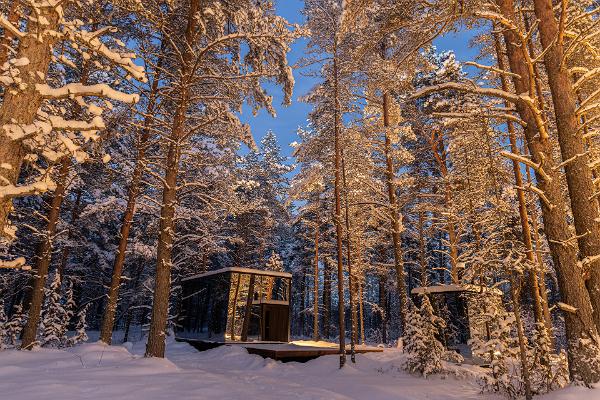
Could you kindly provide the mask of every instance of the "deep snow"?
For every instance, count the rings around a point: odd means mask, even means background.
[[[281,400],[286,399],[367,399],[371,400],[396,399],[500,399],[501,397],[488,394],[482,395],[473,380],[479,369],[472,366],[452,367],[455,376],[436,376],[425,379],[409,375],[400,369],[403,356],[397,349],[387,349],[383,352],[357,356],[357,363],[338,370],[338,356],[327,356],[305,363],[280,363],[249,354],[241,347],[222,347],[199,353],[187,344],[169,341],[167,348],[167,359],[146,359],[142,357],[144,346],[143,342],[121,346],[108,346],[98,343],[83,344],[67,350],[38,349],[30,352],[11,350],[0,351],[0,399],[37,400],[41,398],[49,400],[117,400],[142,399],[146,400],[173,399],[241,399]],[[573,387],[540,398],[545,399],[600,399],[600,391]]]

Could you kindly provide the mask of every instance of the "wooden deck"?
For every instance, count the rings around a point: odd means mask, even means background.
[[[292,344],[287,344],[283,343],[278,345],[263,345],[259,344],[251,345],[244,345],[249,353],[284,362],[296,361],[297,362],[305,362],[326,355],[335,355],[339,354],[339,348],[331,347],[304,346]],[[381,348],[362,346],[356,346],[355,353],[360,354],[374,352],[383,352]],[[346,350],[349,355],[350,348],[348,345]]]
[[[265,358],[269,358],[284,362],[305,362],[322,356],[339,354],[339,347],[334,343],[320,342],[318,346],[295,344],[296,343],[268,342],[211,342],[199,340],[194,340],[176,339],[179,341],[185,341],[201,351],[224,345],[232,345],[245,347],[249,354],[254,354]],[[366,346],[355,346],[355,354],[361,354],[375,352],[383,352],[382,348]],[[351,353],[349,344],[346,348],[347,354]]]

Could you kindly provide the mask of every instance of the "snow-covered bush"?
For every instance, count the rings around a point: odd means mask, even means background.
[[[460,363],[464,362],[464,357],[458,352],[454,350],[446,350],[442,355],[442,360],[453,363],[458,364],[462,364]]]
[[[6,334],[5,339],[6,343],[11,347],[17,347],[17,342],[22,330],[25,323],[25,316],[22,310],[22,304],[14,305],[14,311],[12,316],[6,324]]]
[[[87,327],[86,318],[87,313],[90,303],[88,303],[78,312],[77,316],[78,320],[77,322],[75,335],[69,338],[67,342],[67,345],[71,346],[87,341],[88,337],[86,331]]]
[[[283,262],[280,257],[277,253],[273,251],[271,255],[266,264],[266,270],[273,271],[280,271],[280,272],[284,270]]]
[[[42,346],[55,347],[61,347],[63,344],[63,337],[66,330],[66,319],[67,313],[61,301],[61,281],[59,273],[55,273],[49,288],[47,289],[45,306],[43,311],[41,329],[41,341]]]
[[[517,340],[513,335],[515,320],[514,315],[506,311],[495,296],[488,296],[484,295],[479,297],[474,314],[478,316],[478,322],[486,327],[485,334],[474,336],[469,342],[474,356],[488,363],[487,373],[481,376],[478,381],[484,391],[501,393],[511,398],[516,398],[524,394],[524,388]]]
[[[403,339],[404,343],[404,352],[408,354],[404,366],[407,371],[420,374],[426,377],[429,375],[441,372],[443,368],[442,363],[442,357],[445,351],[445,348],[436,336],[445,325],[444,321],[439,317],[434,314],[432,306],[427,295],[423,295],[421,308],[418,311],[412,302],[410,302],[406,318],[406,326]]]
[[[531,371],[532,391],[536,394],[543,394],[566,386],[569,382],[569,375],[567,355],[563,349],[559,354],[553,353],[550,337],[548,331],[543,323],[537,323],[534,332],[532,339],[532,346],[530,358]]]
[[[5,307],[4,300],[0,298],[0,350],[4,349],[5,348],[5,344],[7,337],[7,330],[6,328],[8,323],[6,314],[4,308]]]

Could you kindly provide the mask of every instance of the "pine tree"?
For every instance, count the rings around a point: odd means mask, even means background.
[[[422,295],[421,299],[422,304],[419,311],[412,302],[409,302],[409,309],[407,316],[405,332],[403,337],[404,347],[404,351],[407,355],[404,366],[406,370],[412,373],[417,373],[425,377],[443,371],[442,358],[445,351],[443,344],[436,338],[440,333],[440,329],[445,328],[445,322],[439,317],[434,314],[433,308],[427,295]]]
[[[65,292],[63,297],[64,299],[64,303],[63,307],[64,311],[64,320],[61,328],[60,335],[60,340],[61,344],[67,343],[67,332],[69,328],[71,322],[74,316],[74,313],[76,309],[76,304],[74,299],[73,286],[73,282],[71,279],[68,284]]]
[[[5,312],[5,308],[4,299],[0,298],[0,350],[6,348],[6,344],[8,340],[8,334],[7,336],[8,326],[8,322],[7,317]]]
[[[61,302],[61,282],[59,273],[55,273],[46,295],[46,301],[42,316],[41,345],[51,347],[60,347],[61,345],[65,330],[67,312]]]
[[[469,342],[474,356],[488,363],[489,367],[488,372],[478,380],[484,391],[503,393],[511,398],[516,398],[524,394],[524,389],[519,362],[519,350],[517,341],[512,332],[516,329],[514,315],[505,311],[497,296],[484,293],[477,298],[476,309],[472,311],[473,319],[472,324],[485,327],[485,333],[472,338]]]
[[[534,393],[539,394],[547,393],[565,386],[569,383],[569,378],[568,363],[566,353],[563,349],[557,354],[552,351],[552,344],[545,325],[543,323],[537,322],[531,340],[532,345],[530,358],[531,364],[532,389]]]
[[[87,341],[88,337],[86,332],[87,326],[86,318],[90,303],[89,303],[82,307],[77,314],[77,321],[75,334],[69,338],[67,344],[71,346]]]
[[[11,318],[8,322],[6,328],[6,341],[9,345],[13,347],[17,347],[19,337],[25,323],[25,316],[22,311],[22,305],[17,303],[14,307],[13,314]]]
[[[271,271],[277,271],[281,272],[284,271],[283,261],[282,261],[280,256],[276,253],[273,251],[266,264],[265,269]]]

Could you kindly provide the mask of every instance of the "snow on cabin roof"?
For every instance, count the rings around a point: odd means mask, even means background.
[[[291,273],[275,271],[261,270],[248,268],[236,267],[229,267],[217,270],[209,271],[204,273],[198,274],[188,277],[182,279],[182,281],[185,281],[198,278],[202,278],[213,275],[230,272],[269,276],[278,277],[289,278],[293,277]]]
[[[483,286],[468,284],[447,284],[443,285],[439,285],[415,288],[411,290],[411,294],[437,293],[456,292],[469,292],[476,293],[488,291],[492,291],[498,294],[503,294],[500,290],[493,288],[488,288]]]

